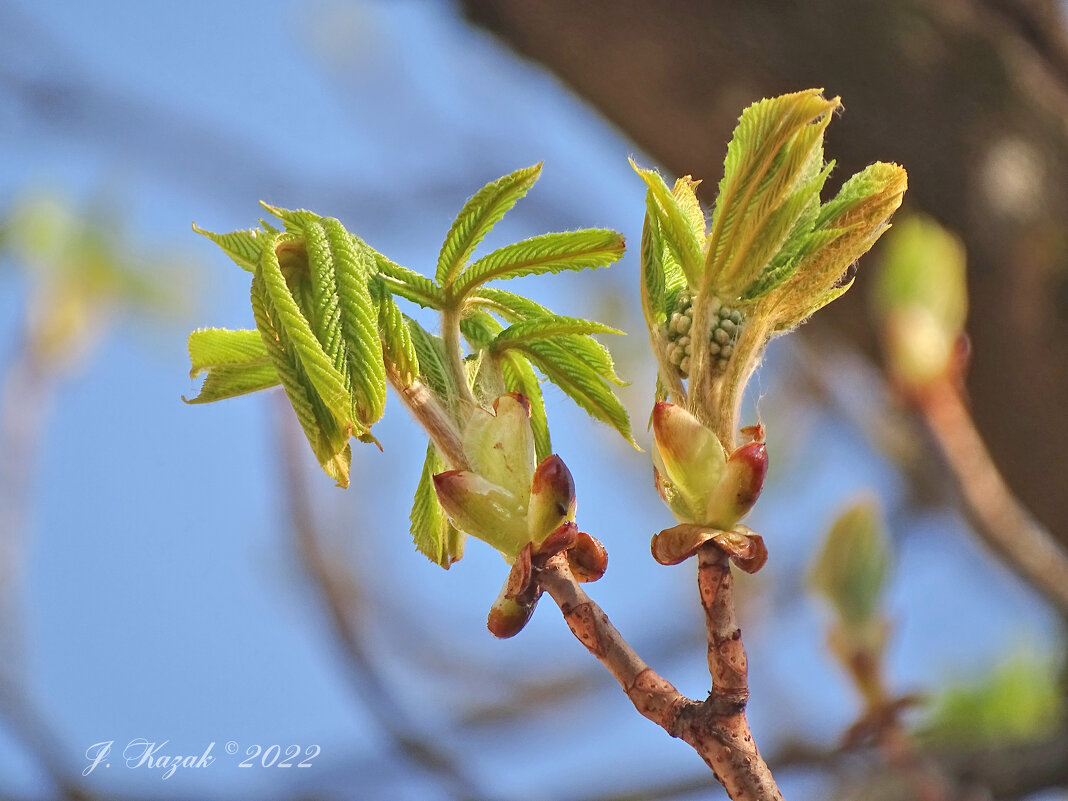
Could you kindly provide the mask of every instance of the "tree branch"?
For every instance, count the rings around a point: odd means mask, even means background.
[[[1018,575],[1037,589],[1064,614],[1068,616],[1068,556],[1047,530],[1040,525],[1017,500],[1001,475],[975,426],[970,413],[955,386],[948,380],[936,384],[914,399],[916,407],[927,424],[953,475],[964,502],[965,510],[976,532]]]
[[[710,647],[710,664],[715,660],[724,678],[722,688],[714,687],[708,699],[701,703],[684,697],[673,685],[650,668],[624,639],[599,606],[589,598],[573,576],[564,555],[553,556],[539,572],[539,583],[558,605],[574,636],[612,673],[638,712],[672,735],[688,742],[709,766],[734,801],[782,801],[782,797],[750,734],[744,711],[748,693],[745,677],[745,659],[739,631],[734,623],[732,582],[725,552],[720,563],[710,552],[701,568],[702,601],[710,622],[710,632],[716,631],[716,648]],[[718,634],[730,631],[723,641]],[[738,653],[742,656],[739,675]]]

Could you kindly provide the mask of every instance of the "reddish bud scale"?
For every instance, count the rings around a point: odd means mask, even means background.
[[[607,551],[601,542],[585,532],[578,532],[577,538],[573,545],[567,551],[567,557],[570,568],[573,574],[578,581],[583,583],[596,581],[602,577],[607,570],[608,558]]]
[[[751,509],[760,495],[767,472],[769,462],[766,446],[763,441],[755,441],[739,448],[733,452],[728,460],[728,475],[737,475],[736,490],[736,504],[744,510],[743,514]]]

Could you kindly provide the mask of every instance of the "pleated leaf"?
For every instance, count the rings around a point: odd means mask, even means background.
[[[666,280],[663,253],[664,247],[654,206],[655,202],[651,192],[646,192],[646,213],[644,221],[640,252],[642,306],[647,325],[651,329],[667,321],[666,290]]]
[[[465,535],[453,527],[440,504],[433,483],[433,476],[445,470],[445,464],[432,443],[428,447],[421,475],[416,490],[409,518],[413,540],[417,550],[433,562],[447,569],[462,556]]]
[[[247,271],[254,272],[259,262],[263,249],[264,233],[255,229],[241,230],[223,234],[218,234],[201,228],[194,223],[192,227],[195,232],[204,236],[220,247],[238,266]]]
[[[407,322],[396,303],[388,292],[384,292],[379,302],[379,326],[383,346],[386,356],[398,372],[405,383],[411,383],[420,373],[418,357]]]
[[[624,237],[617,232],[603,229],[587,229],[578,231],[547,234],[535,237],[498,249],[470,265],[454,284],[454,297],[462,298],[479,285],[494,280],[515,278],[521,276],[602,267],[618,260],[624,252]]]
[[[728,148],[723,176],[713,214],[706,268],[706,280],[717,287],[727,285],[739,291],[755,279],[754,271],[764,267],[746,258],[754,243],[761,241],[761,230],[766,220],[785,200],[815,153],[820,151],[823,133],[832,111],[841,104],[837,98],[825,100],[820,89],[806,91],[763,100],[750,106],[743,112]]]
[[[279,378],[300,424],[323,470],[342,487],[348,487],[351,451],[348,441],[350,433],[349,427],[340,425],[335,417],[326,407],[303,368],[296,351],[288,339],[265,282],[263,271],[258,271],[253,278],[251,292],[252,308],[261,340]]]
[[[270,241],[265,249],[257,276],[261,277],[263,288],[276,315],[280,332],[291,346],[297,359],[315,391],[325,406],[341,425],[350,420],[349,395],[345,383],[345,378],[338,370],[319,342],[293,296],[282,273],[275,250],[275,241]],[[286,235],[273,235],[274,240]]]
[[[340,302],[340,317],[341,329],[347,348],[348,365],[354,405],[360,422],[368,428],[383,415],[386,399],[386,378],[378,327],[379,309],[371,297],[369,282],[375,270],[375,263],[371,250],[350,235],[337,219],[323,218],[316,224],[322,226],[331,252],[337,281],[337,296]]]
[[[492,228],[527,192],[540,177],[541,163],[518,170],[486,185],[467,201],[455,220],[442,246],[437,263],[436,276],[437,282],[443,287],[449,288],[460,274],[475,248]]]

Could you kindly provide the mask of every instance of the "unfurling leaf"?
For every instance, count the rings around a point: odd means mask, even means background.
[[[785,215],[779,213],[793,197],[800,177],[810,173],[815,162],[817,175],[822,167],[822,137],[832,113],[840,104],[838,97],[828,100],[822,97],[821,90],[815,89],[758,101],[743,112],[730,142],[711,222],[710,245],[706,260],[706,285],[719,287],[721,295],[728,298],[736,295],[762,272],[766,264],[757,254],[771,248],[771,256],[781,247],[795,220],[804,211],[804,202],[799,202]]]
[[[428,332],[412,318],[405,316],[404,319],[407,325],[420,368],[420,376],[434,395],[448,407],[451,407],[457,396],[457,389],[454,385],[445,354],[444,345],[441,338]]]
[[[700,287],[704,270],[704,224],[703,215],[691,189],[673,193],[655,170],[639,168],[632,159],[631,166],[648,186],[647,207],[647,216],[655,230],[663,249],[670,253],[674,262],[680,266],[689,286]],[[700,226],[696,221],[694,211],[701,215]],[[689,181],[688,177],[679,181]],[[676,191],[680,188],[677,182]]]
[[[258,330],[200,329],[191,333],[187,342],[192,366],[190,373],[191,379],[207,372],[204,383],[199,394],[187,403],[204,403],[239,396],[278,385],[279,379]]]
[[[201,228],[194,223],[192,227],[195,232],[204,236],[216,244],[241,268],[250,272],[255,272],[262,254],[264,245],[265,232],[257,229],[251,229],[221,234],[214,233]]]
[[[393,262],[380,253],[372,249],[360,240],[357,244],[371,251],[378,273],[378,277],[393,294],[403,297],[425,308],[440,309],[445,305],[444,293],[432,280],[414,271]]]
[[[259,270],[252,280],[251,299],[254,316],[262,341],[302,428],[323,470],[342,487],[348,487],[351,452],[348,442],[351,432],[351,425],[341,425],[325,405],[308,379],[295,350],[288,339],[264,285],[262,274]]]

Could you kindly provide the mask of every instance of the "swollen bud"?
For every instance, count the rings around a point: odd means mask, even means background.
[[[652,424],[656,445],[654,456],[658,489],[677,517],[684,522],[705,522],[702,518],[711,495],[719,483],[725,469],[725,456],[723,448],[715,434],[684,408],[667,402],[659,402],[654,405]]]
[[[561,458],[554,453],[542,461],[535,470],[531,482],[527,519],[529,540],[538,545],[549,535],[565,523],[573,520],[576,509],[575,485],[571,473]]]

